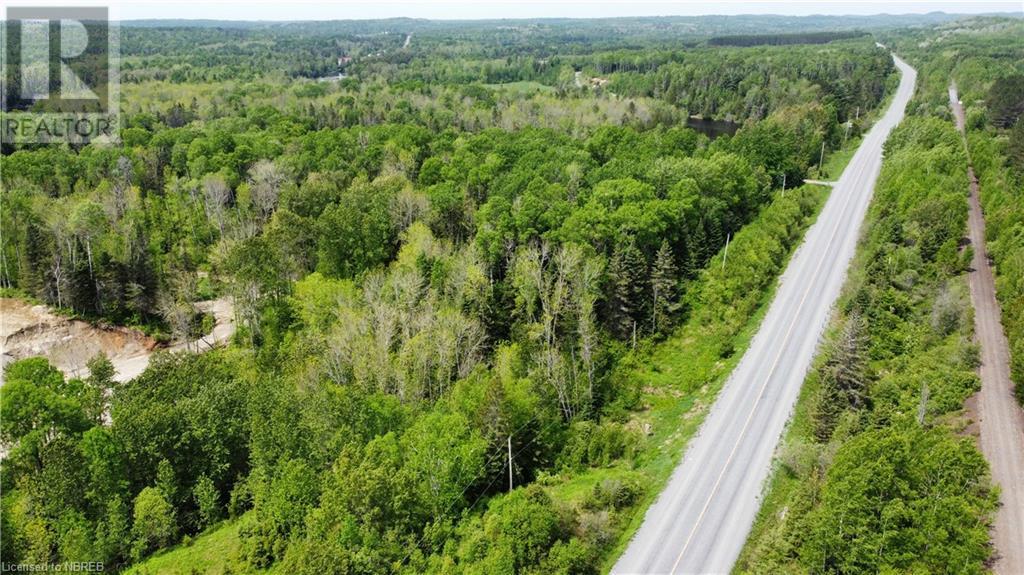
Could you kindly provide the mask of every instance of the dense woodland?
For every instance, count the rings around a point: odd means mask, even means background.
[[[673,28],[687,21],[640,20],[611,25],[544,22],[491,34],[487,24],[329,23],[298,26],[138,26],[125,29],[121,145],[4,147],[0,279],[5,295],[32,298],[83,318],[136,326],[166,341],[202,331],[196,301],[229,295],[240,327],[231,347],[203,354],[159,354],[140,377],[116,384],[109,361],[97,356],[85,378],[67,378],[40,358],[13,363],[4,376],[1,431],[3,562],[103,561],[108,570],[160,571],[143,560],[176,545],[186,553],[206,538],[230,532],[230,549],[215,572],[352,573],[593,573],[601,570],[660,485],[661,446],[673,429],[661,425],[658,394],[687,397],[720,380],[823,196],[793,185],[809,175],[831,176],[817,164],[861,133],[895,81],[890,57],[866,34],[808,35],[809,44],[718,47]],[[982,460],[968,443],[919,424],[955,410],[974,386],[963,295],[953,278],[963,270],[961,184],[966,158],[955,132],[933,119],[915,121],[894,135],[872,228],[872,250],[900,252],[897,264],[875,257],[848,309],[847,332],[830,363],[860,371],[824,376],[817,441],[837,445],[835,469],[859,469],[884,443],[935,461],[909,489],[945,488],[944,506],[908,527],[916,538],[965,515],[978,518],[915,563],[892,564],[897,570],[930,569],[953,557],[975,567],[984,560],[984,520],[992,505]],[[840,506],[808,504],[797,534],[813,542],[772,565],[814,565],[833,572],[873,572],[862,540],[846,541],[825,529]],[[836,471],[813,486],[824,499],[859,506],[868,487]],[[735,135],[712,139],[684,126],[690,114],[742,122]],[[669,353],[687,364],[681,380],[666,385],[654,366]],[[707,31],[724,36],[764,32],[743,19]],[[920,403],[922,369],[940,376]],[[1013,240],[998,240],[1005,261],[1019,261]],[[877,508],[853,507],[869,533]],[[718,252],[730,241],[729,268]]]
[[[957,17],[939,12],[926,15],[882,16],[815,16],[799,18],[784,16],[719,16],[599,19],[551,19],[468,21],[436,21],[409,19],[275,23],[196,21],[128,21],[122,31],[123,72],[129,82],[139,78],[173,78],[178,82],[235,78],[249,81],[271,72],[293,78],[329,75],[339,71],[338,56],[354,57],[341,67],[362,70],[371,67],[397,75],[411,62],[415,71],[424,57],[439,65],[438,57],[457,60],[471,69],[496,75],[471,77],[474,81],[556,70],[550,63],[611,50],[661,50],[698,47],[719,38],[758,36],[762,44],[802,41],[816,42],[858,36],[869,30],[951,21]],[[407,34],[413,35],[412,50],[402,50]],[[451,70],[459,70],[455,62],[447,62]]]

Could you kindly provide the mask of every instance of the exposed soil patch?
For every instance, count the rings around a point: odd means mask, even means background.
[[[87,362],[98,353],[105,353],[113,364],[119,381],[131,380],[145,369],[153,352],[158,349],[204,351],[227,342],[234,333],[233,309],[229,300],[221,299],[196,303],[197,310],[214,315],[215,326],[211,333],[197,340],[177,343],[162,348],[156,341],[135,329],[91,323],[58,315],[45,306],[31,304],[15,298],[0,298],[0,366],[16,360],[34,356],[44,356],[56,367],[70,377],[87,375]]]

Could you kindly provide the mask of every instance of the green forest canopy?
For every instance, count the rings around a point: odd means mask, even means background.
[[[237,568],[319,572],[591,573],[597,570],[622,527],[614,519],[648,488],[643,477],[597,483],[578,509],[553,499],[546,482],[631,458],[646,439],[628,420],[638,406],[636,384],[616,375],[693,316],[732,322],[728,302],[742,294],[755,306],[814,206],[809,197],[772,202],[783,181],[798,182],[814,168],[821,148],[838,149],[849,119],[856,137],[893,83],[892,61],[865,36],[814,45],[727,47],[666,43],[660,31],[595,40],[593,31],[550,22],[534,33],[508,29],[492,38],[477,28],[418,28],[410,49],[369,23],[363,35],[326,25],[128,28],[124,44],[125,124],[120,147],[4,147],[1,282],[5,288],[88,318],[137,325],[163,338],[187,336],[198,328],[194,302],[221,294],[233,297],[240,327],[234,346],[202,355],[158,355],[139,378],[118,385],[101,357],[86,378],[67,378],[38,358],[9,366],[2,401],[4,562],[100,560],[118,570],[230,518],[238,522]],[[750,229],[748,253],[772,253],[742,285],[701,283],[705,268],[727,239]],[[744,122],[735,136],[712,140],[680,125],[692,113]],[[945,236],[923,229],[929,257],[947,258]],[[535,81],[555,91],[498,91],[484,85]],[[512,437],[514,490],[506,494],[508,438]],[[603,86],[575,85],[576,72],[609,80]],[[305,80],[341,71],[350,77],[333,83]],[[732,355],[727,344],[711,362]]]

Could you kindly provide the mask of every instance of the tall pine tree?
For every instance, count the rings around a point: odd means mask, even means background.
[[[821,387],[814,411],[815,435],[819,441],[825,442],[830,438],[841,413],[850,407],[857,409],[864,405],[867,380],[867,360],[865,354],[867,343],[865,320],[855,311],[848,319],[829,358],[820,370]]]
[[[642,326],[644,318],[646,289],[647,268],[643,253],[636,247],[634,238],[618,240],[613,252],[609,270],[609,308],[608,318],[610,331],[621,340],[631,338],[638,325]]]
[[[671,327],[674,315],[678,307],[678,269],[674,260],[674,255],[666,240],[663,241],[656,255],[650,276],[651,300],[651,332],[657,334],[664,334]]]
[[[1017,121],[1010,134],[1009,141],[1007,148],[1007,154],[1010,165],[1022,176],[1024,176],[1024,115]]]
[[[703,268],[714,253],[708,244],[708,239],[703,221],[698,223],[693,231],[689,244],[690,252],[690,262],[689,267],[695,272]]]

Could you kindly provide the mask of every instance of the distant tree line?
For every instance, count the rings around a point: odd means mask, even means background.
[[[841,40],[856,38],[866,35],[866,32],[852,31],[834,31],[832,32],[813,32],[778,34],[756,34],[721,36],[710,38],[707,43],[713,46],[739,46],[744,47],[764,45],[820,44]]]

